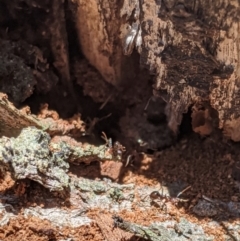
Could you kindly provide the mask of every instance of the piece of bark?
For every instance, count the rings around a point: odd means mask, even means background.
[[[80,116],[76,115],[68,120],[63,120],[61,119],[55,120],[49,116],[45,119],[37,118],[36,116],[29,114],[29,109],[26,114],[26,109],[20,110],[14,107],[12,103],[8,101],[8,98],[6,94],[0,93],[0,134],[11,137],[17,136],[24,127],[33,126],[46,131],[52,135],[59,134],[71,134],[75,136],[80,136],[84,135],[85,131],[85,125],[83,121],[81,121]]]
[[[0,138],[0,159],[1,165],[8,165],[15,179],[22,179],[27,178],[35,181],[39,183],[53,191],[61,191],[67,188],[69,184],[69,178],[67,174],[68,169],[70,165],[65,161],[68,153],[60,152],[51,153],[49,149],[50,136],[46,133],[33,127],[29,127],[22,130],[20,134],[17,138],[10,138],[4,137]]]
[[[47,188],[54,191],[61,191],[64,189],[68,188],[69,182],[69,178],[67,173],[69,168],[69,163],[67,162],[78,164],[81,162],[88,163],[95,161],[113,160],[117,158],[111,150],[106,144],[98,146],[78,142],[71,138],[66,136],[56,136],[51,140],[49,134],[34,127],[28,127],[22,129],[20,134],[16,138],[0,137],[0,164],[4,166],[3,171],[10,170],[16,179],[22,179],[27,178],[35,181]]]
[[[79,164],[83,162],[87,164],[89,164],[94,161],[109,160],[116,160],[120,161],[121,160],[121,156],[119,155],[115,155],[110,146],[109,148],[107,144],[105,144],[97,146],[86,143],[78,142],[74,139],[70,137],[66,136],[54,136],[51,141],[50,145],[50,149],[53,151],[63,151],[64,147],[68,153],[68,156],[67,161],[74,164]]]
[[[7,41],[2,41],[0,38],[0,60],[1,64],[0,71],[0,91],[7,93],[15,103],[23,102],[23,101],[32,95],[35,86],[37,82],[34,76],[33,72],[21,56],[18,56],[15,52],[15,47],[11,43]],[[26,57],[30,55],[27,54],[26,53]],[[31,54],[34,52],[31,50]],[[28,53],[30,52],[30,48],[29,51]]]
[[[204,233],[203,228],[189,221],[184,218],[180,218],[180,220],[174,224],[172,221],[171,225],[163,222],[159,222],[153,223],[149,226],[145,226],[126,221],[119,217],[115,215],[113,218],[115,227],[119,227],[123,230],[134,234],[135,236],[143,238],[147,240],[156,241],[164,241],[179,240],[183,241],[191,239],[194,240],[205,240],[212,241],[213,237]]]
[[[115,226],[120,228],[125,231],[132,233],[137,236],[140,237],[141,237],[147,240],[156,241],[170,241],[172,240],[169,232],[166,228],[162,226],[156,227],[146,227],[129,222],[125,221],[122,218],[115,216],[113,218]]]
[[[110,241],[129,240],[134,236],[133,234],[122,231],[124,230],[114,228],[113,225],[113,221],[111,216],[103,213],[98,213],[94,218],[94,220],[100,228],[106,240]]]
[[[49,64],[46,58],[43,57],[43,52],[37,47],[29,44],[23,40],[16,41],[14,42],[0,39],[0,55],[2,66],[0,73],[1,82],[0,83],[0,90],[3,92],[8,94],[11,99],[14,103],[18,104],[24,101],[33,94],[34,89],[39,93],[46,93],[51,90],[54,85],[58,82],[58,77],[54,74],[53,70],[49,68]]]

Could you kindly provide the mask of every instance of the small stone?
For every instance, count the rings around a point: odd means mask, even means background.
[[[100,164],[101,168],[101,175],[106,176],[114,180],[117,180],[119,178],[122,168],[123,164],[122,162],[110,161],[105,161]]]
[[[199,200],[196,206],[193,207],[193,213],[197,214],[198,216],[205,217],[212,217],[218,214],[218,212],[215,206],[211,203],[205,200]]]

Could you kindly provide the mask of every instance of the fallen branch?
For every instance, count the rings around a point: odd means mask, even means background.
[[[63,120],[61,119],[55,120],[52,118],[41,119],[31,114],[29,114],[24,111],[18,110],[12,103],[8,101],[8,98],[6,94],[0,93],[0,135],[10,136],[9,137],[16,136],[20,133],[23,128],[31,126],[37,127],[39,129],[44,130],[51,135],[71,134],[80,136],[85,133],[85,122],[81,121],[79,115],[77,115],[72,118],[68,120]]]
[[[45,132],[34,127],[29,127],[23,129],[17,138],[12,138],[4,137],[0,138],[0,161],[2,172],[9,169],[16,179],[22,179],[27,178],[35,181],[47,188],[53,191],[61,191],[69,186],[69,177],[67,173],[69,168],[69,162],[78,163],[82,162],[89,163],[92,161],[101,160],[111,160],[115,158],[108,146],[105,145],[95,146],[88,144],[79,143],[68,137],[55,137],[52,141],[48,133]]]

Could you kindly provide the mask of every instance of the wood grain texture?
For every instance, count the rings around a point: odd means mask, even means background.
[[[138,22],[141,26],[142,45],[137,49],[140,55],[140,64],[155,75],[155,84],[153,90],[154,95],[161,96],[167,103],[166,113],[168,117],[168,122],[171,129],[176,132],[182,120],[182,114],[187,112],[189,108],[195,105],[201,105],[204,110],[217,110],[219,120],[218,127],[223,128],[225,135],[236,141],[240,141],[239,122],[240,115],[239,102],[239,86],[240,64],[239,37],[240,33],[239,20],[240,7],[238,0],[218,0],[214,1],[198,0],[191,1],[185,0],[180,1],[176,0],[166,1],[167,0],[129,1],[125,0],[120,2],[107,0],[91,1],[87,2],[79,0],[78,25],[80,42],[84,53],[91,63],[97,68],[107,81],[115,85],[124,81],[124,73],[130,69],[123,68],[124,56],[120,53],[125,51],[126,37]],[[134,38],[128,41],[134,43]],[[203,103],[207,103],[208,107]]]

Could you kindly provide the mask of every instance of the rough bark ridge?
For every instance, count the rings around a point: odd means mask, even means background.
[[[121,7],[121,3],[118,1],[107,1],[103,0],[95,1],[74,0],[69,2],[74,3],[75,14],[75,19],[78,36],[82,51],[92,65],[95,66],[105,79],[105,80],[114,85],[118,86],[134,77],[134,71],[128,71],[134,69],[133,61],[122,55],[121,39],[119,37],[121,27],[122,19],[119,11]]]
[[[166,113],[168,117],[168,125],[176,133],[182,120],[182,115],[192,106],[193,129],[203,135],[209,134],[215,126],[223,129],[225,135],[236,141],[240,140],[239,126],[240,114],[238,110],[239,80],[240,71],[239,56],[239,2],[235,0],[209,2],[202,0],[190,2],[186,1],[140,1],[136,0],[128,1],[116,1],[103,0],[95,1],[69,0],[66,5],[61,1],[17,1],[12,2],[1,0],[1,37],[15,41],[24,38],[29,45],[25,45],[25,50],[31,52],[23,64],[31,68],[34,76],[29,72],[29,79],[24,85],[30,84],[31,88],[22,96],[17,93],[11,98],[17,102],[22,101],[31,95],[35,85],[38,92],[43,93],[52,89],[59,79],[65,84],[74,95],[70,73],[68,50],[68,40],[66,26],[66,9],[70,11],[75,25],[80,46],[83,53],[92,65],[96,67],[106,81],[118,88],[130,84],[135,85],[138,71],[138,58],[134,46],[140,55],[140,64],[155,75],[153,94],[159,96],[165,100],[167,104]],[[15,59],[22,55],[16,45],[10,48]],[[6,78],[3,70],[2,79]],[[35,16],[34,21],[28,20]],[[1,90],[9,89],[5,86]]]
[[[191,4],[186,1],[179,3],[176,1],[163,1],[156,12],[156,2],[151,5],[149,1],[143,5],[144,16],[142,24],[142,32],[144,47],[141,56],[141,62],[150,66],[150,69],[155,69],[157,75],[155,88],[159,91],[165,90],[167,92],[166,99],[168,106],[169,125],[174,129],[180,124],[182,113],[187,111],[188,107],[192,104],[206,100],[210,102],[211,106],[218,111],[219,119],[219,128],[226,128],[226,134],[235,140],[239,140],[236,121],[239,116],[236,100],[238,99],[238,80],[239,66],[238,45],[239,5],[238,1],[216,1],[212,2],[202,1],[193,1]],[[235,134],[231,131],[231,127],[235,130]],[[156,68],[153,63],[158,63]]]
[[[79,31],[79,38],[84,54],[108,81],[115,85],[125,80],[114,69],[120,69],[119,65],[123,65],[124,59],[123,53],[130,55],[135,44],[140,54],[140,64],[149,69],[156,77],[154,89],[154,95],[161,96],[167,103],[166,112],[170,128],[176,132],[181,122],[183,113],[187,112],[188,108],[194,105],[193,112],[202,112],[192,115],[198,119],[193,120],[194,124],[193,128],[202,134],[208,134],[214,123],[210,123],[216,116],[212,108],[216,110],[219,118],[218,127],[224,129],[225,135],[236,141],[240,141],[239,124],[238,98],[239,92],[238,82],[240,70],[239,65],[239,4],[238,0],[226,1],[219,0],[210,2],[205,0],[187,1],[152,1],[121,1],[121,7],[118,1],[104,1],[92,2],[74,1],[79,3],[79,21],[75,21]],[[113,44],[123,42],[122,50],[113,48]],[[198,127],[204,126],[208,122],[206,131],[199,131]],[[213,112],[213,116],[208,115]]]

